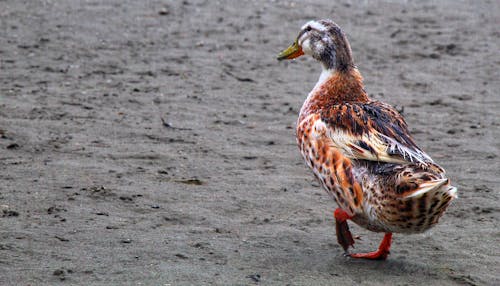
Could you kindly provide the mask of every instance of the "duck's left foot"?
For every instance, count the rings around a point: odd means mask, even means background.
[[[354,243],[354,240],[348,226],[347,219],[350,219],[350,217],[346,212],[339,208],[335,210],[334,215],[336,222],[336,231],[338,243],[341,245],[346,252],[346,254],[349,247],[353,247]]]
[[[375,260],[385,260],[389,254],[390,252],[390,248],[392,240],[392,233],[386,233],[377,251],[366,253],[358,253],[350,254],[349,256],[353,258],[361,258]]]

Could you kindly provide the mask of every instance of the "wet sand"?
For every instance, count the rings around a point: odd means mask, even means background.
[[[304,3],[282,1],[0,1],[0,285],[480,285],[500,285],[499,181],[500,175],[500,96],[498,2],[422,1],[417,4],[394,1],[353,1]],[[418,144],[445,168],[460,194],[437,226],[427,233],[416,235],[395,235],[389,259],[380,263],[342,257],[342,250],[336,241],[332,213],[336,205],[321,189],[305,165],[295,143],[295,123],[301,104],[319,76],[320,66],[308,57],[280,64],[275,58],[278,52],[290,44],[305,21],[329,17],[338,23],[349,36],[356,64],[365,78],[366,89],[373,98],[395,105],[402,111]],[[352,232],[363,237],[356,244],[356,251],[374,250],[383,236],[351,225]]]

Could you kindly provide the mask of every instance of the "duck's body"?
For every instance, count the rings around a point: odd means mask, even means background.
[[[372,231],[413,233],[425,231],[435,223],[451,200],[451,196],[447,194],[449,186],[443,170],[416,146],[409,134],[402,116],[392,107],[381,102],[370,100],[361,88],[361,79],[358,70],[354,69],[348,74],[333,74],[313,91],[304,104],[297,123],[297,143],[306,162],[327,191],[336,201],[340,208],[346,212],[354,222]],[[359,93],[355,100],[342,98],[349,91]],[[423,191],[420,196],[417,191]]]
[[[436,224],[448,205],[456,195],[456,189],[450,185],[443,169],[434,163],[430,157],[418,148],[410,135],[403,117],[391,106],[380,102],[371,100],[365,92],[361,76],[353,63],[349,44],[338,26],[329,20],[311,21],[304,26],[295,43],[281,55],[282,59],[294,58],[305,53],[311,55],[323,64],[323,71],[318,82],[307,98],[302,107],[297,124],[297,142],[307,165],[312,169],[324,188],[335,200],[339,206],[335,213],[338,241],[346,251],[354,242],[345,220],[350,219],[359,225],[373,231],[387,233],[378,251],[366,254],[354,254],[350,256],[377,259],[385,259],[388,253],[393,232],[402,233],[416,233],[424,231]]]

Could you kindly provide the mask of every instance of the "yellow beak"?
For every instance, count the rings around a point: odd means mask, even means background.
[[[286,49],[281,52],[278,56],[277,59],[281,61],[282,60],[289,59],[293,59],[298,57],[304,54],[301,47],[299,45],[297,40],[295,40],[295,42]]]

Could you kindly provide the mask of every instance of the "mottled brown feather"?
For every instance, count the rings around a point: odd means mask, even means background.
[[[342,130],[356,136],[361,136],[365,134],[372,134],[376,131],[381,134],[393,139],[398,143],[406,147],[411,150],[422,152],[417,146],[411,136],[404,118],[391,106],[378,101],[370,101],[368,102],[357,102],[331,103],[321,109],[321,119],[331,127]],[[357,146],[351,146],[355,148],[361,148],[369,152],[375,153],[373,147],[367,142],[360,140]],[[405,157],[405,154],[399,153],[397,148],[390,155],[400,156],[400,158]]]

